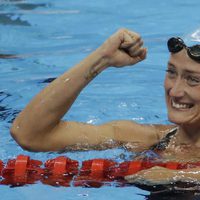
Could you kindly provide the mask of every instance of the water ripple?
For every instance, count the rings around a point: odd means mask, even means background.
[[[12,11],[0,11],[0,14],[16,14],[14,15],[19,14],[35,14],[39,15],[37,14],[42,15],[40,14],[45,15],[53,15],[57,14],[55,15],[60,14],[78,14],[81,12],[78,10],[51,10],[47,11],[41,10],[33,10],[35,11],[31,10],[14,10]]]

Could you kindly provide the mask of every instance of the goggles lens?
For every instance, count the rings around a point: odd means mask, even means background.
[[[200,45],[195,45],[191,47],[188,47],[187,52],[188,50],[188,56],[189,54],[191,58],[199,62],[200,62]]]

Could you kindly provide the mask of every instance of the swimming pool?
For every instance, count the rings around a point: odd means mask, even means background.
[[[97,1],[91,0],[87,1],[79,0],[57,0],[53,1],[47,0],[1,0],[0,5],[0,54],[16,55],[16,59],[0,59],[0,117],[1,139],[0,159],[5,162],[19,154],[25,154],[42,161],[58,156],[58,153],[32,153],[24,151],[13,141],[9,134],[9,129],[11,122],[18,112],[26,105],[29,100],[51,80],[78,62],[87,55],[119,28],[126,27],[141,33],[148,48],[148,59],[134,67],[119,69],[109,69],[96,78],[80,95],[66,119],[86,122],[96,124],[117,119],[126,119],[135,120],[141,123],[168,123],[164,101],[163,82],[168,55],[166,47],[166,41],[170,36],[179,35],[189,40],[193,36],[198,40],[199,27],[199,8],[200,4],[198,0],[185,1],[173,0],[169,2],[156,0],[146,1],[125,0],[121,1],[112,0],[108,1],[104,0]],[[2,199],[24,199],[31,200],[36,198],[43,199],[113,199],[117,200],[123,198],[128,199],[143,199],[148,198],[149,192],[133,186],[120,188],[116,187],[87,188],[75,187],[70,188],[46,186],[40,183],[12,189],[6,186],[1,186],[0,193]],[[118,161],[128,160],[132,153],[120,148],[102,151],[74,152],[62,153],[74,159],[81,161],[98,157],[114,159]]]

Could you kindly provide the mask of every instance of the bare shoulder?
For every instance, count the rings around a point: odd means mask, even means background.
[[[133,121],[128,121],[124,120],[126,121],[117,121],[109,122],[108,124],[112,126],[113,126],[116,140],[123,142],[130,142],[140,144],[145,147],[147,147],[147,148],[160,141],[160,139],[164,137],[174,126],[172,125],[149,124],[143,124],[137,123]]]

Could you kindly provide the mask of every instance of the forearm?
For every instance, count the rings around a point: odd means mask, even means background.
[[[200,180],[200,169],[199,167],[195,167],[195,168],[182,169],[176,170],[166,170],[166,173],[160,173],[159,179],[162,180],[161,183],[166,184],[174,183],[179,182],[183,182],[198,183]],[[159,180],[158,181],[159,184]]]
[[[194,167],[196,168],[180,169],[176,170],[172,170],[168,169],[166,170],[162,173],[160,173],[159,179],[161,179],[165,182],[166,180],[166,183],[185,182],[193,182],[195,183],[200,181],[200,168],[198,167]]]
[[[156,166],[152,168],[140,171],[138,173],[131,175],[125,177],[126,180],[131,183],[135,183],[151,185],[158,185],[162,184],[165,185],[174,183],[179,182],[199,182],[200,180],[200,167],[184,169],[174,170]]]
[[[98,74],[103,70],[108,67],[106,60],[102,55],[98,49],[90,55],[88,57],[55,80],[50,84],[35,97],[19,115],[15,120],[13,124],[13,129],[20,131],[21,133],[25,132],[30,134],[30,136],[33,136],[31,132],[37,133],[39,134],[47,132],[53,128],[59,122],[62,117],[69,109],[83,88]]]
[[[175,178],[175,180],[177,176],[177,180],[183,182],[199,182],[200,180],[200,167],[195,167],[197,168],[190,168],[182,170],[177,170]]]

